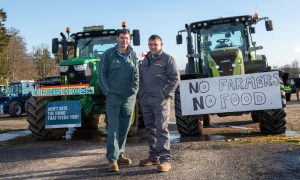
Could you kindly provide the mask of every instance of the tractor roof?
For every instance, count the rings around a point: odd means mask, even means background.
[[[250,15],[244,15],[242,16],[238,16],[228,17],[224,18],[222,17],[215,19],[201,21],[195,22],[190,24],[191,29],[194,33],[197,29],[206,28],[214,25],[221,24],[238,23],[246,23],[246,25],[255,23],[257,19],[257,17],[254,17]]]
[[[108,36],[112,36],[117,35],[117,33],[118,29],[104,29],[102,30],[96,30],[86,31],[75,33],[74,33],[70,36],[75,39],[90,37]]]
[[[28,83],[34,83],[34,81],[32,80],[22,80],[20,81],[15,81],[8,83],[11,84],[15,84]]]

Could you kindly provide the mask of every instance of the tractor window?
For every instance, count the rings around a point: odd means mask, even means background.
[[[201,29],[200,31],[201,37],[205,40],[203,43],[209,42],[209,46],[210,50],[212,50],[225,47],[235,47],[242,48],[244,47],[246,42],[243,40],[245,39],[244,34],[244,28],[242,24],[235,25],[229,24],[222,24],[220,25],[216,25],[211,27],[207,29]]]
[[[2,86],[1,84],[0,89],[0,93],[3,92],[5,92],[5,86]]]
[[[231,47],[234,48],[240,48],[243,53],[247,48],[247,42],[248,44],[247,38],[245,35],[245,28],[243,24],[220,24],[218,25],[211,26],[209,27],[204,29],[200,29],[197,33],[197,40],[198,44],[197,49],[201,59],[203,63],[203,69],[204,73],[208,73],[208,56],[211,51],[217,50],[221,48]],[[248,58],[244,56],[244,60],[247,60]]]
[[[29,82],[25,83],[23,83],[23,94],[27,94],[31,92],[31,94],[34,90],[33,83]]]
[[[76,55],[78,57],[90,57],[101,58],[103,52],[110,48],[115,46],[117,42],[115,36],[105,36],[101,37],[92,37],[79,39],[77,42],[77,46]]]
[[[22,84],[20,83],[15,83],[17,84],[13,84],[9,85],[9,92],[17,94],[22,93]]]

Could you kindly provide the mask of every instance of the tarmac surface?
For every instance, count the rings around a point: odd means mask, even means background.
[[[133,165],[120,167],[120,173],[107,173],[107,161],[105,157],[106,150],[105,137],[91,133],[87,133],[79,138],[74,138],[70,140],[41,141],[37,141],[29,136],[21,137],[17,139],[0,143],[0,179],[148,179],[266,179],[300,179],[300,130],[299,115],[300,102],[293,100],[288,102],[287,115],[287,126],[288,130],[285,135],[275,136],[264,136],[260,134],[258,123],[253,123],[249,115],[221,118],[212,115],[211,126],[204,129],[203,136],[196,138],[181,138],[177,131],[173,116],[169,127],[171,134],[171,138],[172,168],[170,172],[162,173],[156,173],[156,166],[144,167],[138,167],[139,160],[146,158],[148,153],[148,146],[146,142],[145,132],[141,131],[139,137],[128,138],[125,155],[133,159]],[[14,121],[7,118],[0,118],[0,125],[2,121]]]

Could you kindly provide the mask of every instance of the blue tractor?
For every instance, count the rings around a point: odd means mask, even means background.
[[[4,85],[0,85],[0,96],[5,93],[6,90],[6,86]]]
[[[21,116],[24,111],[25,113],[26,107],[26,103],[29,98],[32,94],[34,90],[34,81],[24,80],[20,81],[10,83],[6,92],[1,94],[0,97],[0,114],[8,114],[12,117],[17,117]]]

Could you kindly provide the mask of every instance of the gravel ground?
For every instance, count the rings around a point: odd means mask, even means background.
[[[1,170],[0,179],[101,179],[121,179],[125,178],[132,179],[300,179],[300,144],[283,142],[265,143],[246,143],[237,141],[233,142],[207,141],[190,142],[172,143],[172,149],[173,158],[171,171],[166,173],[157,173],[155,167],[141,167],[137,166],[138,160],[142,159],[146,157],[148,148],[146,142],[136,142],[130,139],[126,151],[128,156],[134,160],[134,165],[120,167],[120,174],[108,173],[106,171],[107,165],[105,157],[105,147],[104,143],[81,141],[58,141],[46,143],[36,142],[32,144],[4,147],[0,147]]]
[[[287,117],[287,127],[289,133],[293,132],[297,137],[275,136],[262,136],[259,132],[258,123],[252,123],[250,115],[232,117],[220,118],[216,116],[212,116],[212,125],[204,130],[204,134],[201,138],[193,139],[181,139],[177,132],[175,123],[172,121],[169,127],[172,135],[171,151],[172,153],[172,171],[165,173],[156,173],[156,166],[148,167],[140,167],[137,165],[139,160],[147,157],[148,148],[143,131],[140,137],[129,138],[126,149],[127,156],[133,159],[134,164],[130,166],[121,166],[119,174],[107,173],[107,162],[105,158],[105,138],[100,136],[96,138],[86,139],[60,140],[43,142],[34,140],[30,137],[24,137],[17,140],[6,143],[0,143],[0,179],[300,179],[300,135],[299,110],[300,102],[294,101],[288,102]],[[13,121],[17,124],[23,126],[24,122],[1,117],[0,123],[9,122]],[[174,121],[174,115],[171,119]]]

